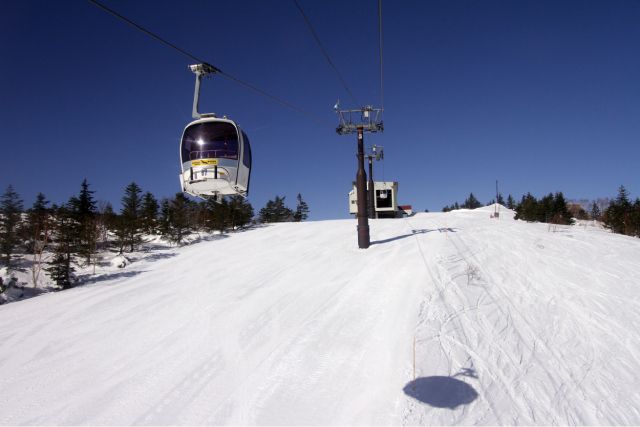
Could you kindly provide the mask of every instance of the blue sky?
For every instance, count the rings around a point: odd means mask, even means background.
[[[483,203],[492,198],[496,178],[504,194],[563,192],[570,198],[613,196],[623,183],[634,198],[640,195],[640,49],[640,2],[632,0],[606,1],[384,1],[385,133],[365,136],[365,143],[385,146],[385,162],[374,170],[375,177],[399,181],[399,200],[419,210],[437,210],[457,200],[461,203],[471,190]],[[123,188],[132,181],[161,198],[179,191],[178,138],[191,117],[194,77],[188,70],[189,60],[85,1],[3,1],[0,5],[0,187],[13,184],[29,206],[39,190],[58,204],[77,193],[85,176],[98,199],[110,201],[119,209]],[[337,136],[334,103],[339,97],[343,107],[351,106],[348,95],[321,54],[292,1],[140,1],[104,0],[105,4],[224,71],[303,108],[322,120],[322,125],[220,77],[205,81],[200,108],[235,119],[251,137],[254,161],[250,199],[256,211],[276,195],[285,195],[292,208],[299,191],[311,207],[311,219],[347,218],[347,194],[356,171],[355,136]],[[361,104],[379,104],[376,0],[324,1],[299,0],[332,58]]]

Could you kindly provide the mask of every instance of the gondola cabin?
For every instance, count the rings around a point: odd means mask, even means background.
[[[251,165],[251,150],[248,137],[233,121],[226,118],[218,118],[211,114],[201,114],[200,118],[188,124],[184,130],[180,144],[181,170],[180,180],[183,192],[198,197],[212,197],[216,200],[219,196],[240,194],[247,197],[249,189]]]

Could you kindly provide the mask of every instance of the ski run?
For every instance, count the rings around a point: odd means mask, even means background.
[[[357,249],[355,220],[342,220],[276,224],[221,236],[183,247],[154,247],[124,268],[105,264],[90,284],[0,306],[0,425],[441,425],[464,424],[496,425],[639,425],[640,417],[640,239],[612,234],[591,223],[563,226],[515,221],[504,207],[500,219],[490,219],[493,207],[444,213],[421,213],[405,219],[370,220],[372,245],[368,250]]]

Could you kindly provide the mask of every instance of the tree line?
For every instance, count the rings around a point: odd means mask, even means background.
[[[44,270],[59,288],[65,289],[75,285],[74,271],[76,266],[95,266],[99,250],[109,250],[121,254],[137,250],[144,241],[145,236],[156,235],[161,236],[173,244],[181,245],[192,232],[225,232],[246,227],[256,222],[302,221],[308,219],[309,207],[299,194],[295,211],[284,205],[284,197],[276,196],[275,200],[270,200],[255,219],[253,206],[241,196],[231,196],[220,199],[216,202],[210,199],[197,202],[180,193],[170,198],[157,199],[152,193],[143,191],[134,181],[125,187],[120,209],[117,213],[110,203],[97,201],[86,179],[81,184],[79,193],[63,204],[51,204],[43,193],[38,194],[32,207],[25,210],[19,195],[10,184],[0,199],[0,263],[10,268],[14,268],[15,255],[22,254],[32,258],[31,277],[33,284],[37,287]],[[46,263],[44,253],[52,254]],[[7,287],[0,282],[0,293]]]
[[[587,210],[580,205],[568,203],[562,192],[550,193],[538,199],[529,192],[521,197],[520,202],[516,203],[510,193],[505,201],[500,192],[497,196],[497,202],[516,212],[515,219],[520,219],[530,222],[541,222],[559,224],[571,224],[574,218],[584,220],[594,220],[601,221],[604,226],[615,233],[638,237],[640,237],[640,197],[632,201],[629,194],[625,187],[621,185],[618,190],[618,195],[614,200],[604,199],[599,199],[591,202]],[[474,209],[483,206],[471,192],[462,205],[457,202],[443,208],[443,212],[460,209]],[[602,209],[603,200],[607,200],[609,205]],[[494,204],[496,200],[489,201],[488,206]]]
[[[456,201],[455,203],[446,206],[442,208],[442,212],[448,212],[453,210],[464,209],[475,209],[483,206],[483,204],[471,193],[465,200],[461,205]],[[497,203],[506,206],[510,209],[515,209],[516,203],[512,196],[509,193],[507,200],[505,201],[502,194],[498,192],[497,199]],[[492,205],[496,203],[496,199],[493,199],[487,203],[486,206]]]

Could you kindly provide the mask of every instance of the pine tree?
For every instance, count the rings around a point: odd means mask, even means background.
[[[511,210],[515,210],[516,206],[515,200],[514,199],[511,194],[509,194],[507,200],[507,205],[506,203],[507,208]]]
[[[157,201],[155,197],[150,192],[146,192],[142,198],[141,217],[141,224],[143,229],[145,233],[150,234],[154,234],[157,229],[157,223],[159,206]]]
[[[557,192],[553,197],[553,204],[552,208],[551,213],[552,222],[558,224],[570,224],[573,222],[572,215],[569,210],[565,199],[562,192]]]
[[[45,269],[49,274],[52,280],[62,289],[66,289],[73,286],[75,282],[73,277],[74,267],[72,266],[74,250],[74,229],[77,229],[75,220],[72,211],[68,205],[64,205],[58,208],[53,208],[55,212],[54,218],[55,228],[54,238],[55,244],[55,251],[53,259],[49,263],[49,267]]]
[[[170,227],[169,236],[170,241],[179,245],[192,230],[189,215],[190,217],[191,204],[189,199],[182,193],[176,193],[174,199],[170,201],[169,220]]]
[[[471,192],[469,196],[462,205],[462,208],[469,209],[475,209],[481,207],[482,205],[476,198]]]
[[[615,233],[625,234],[628,230],[628,217],[631,210],[631,204],[629,201],[628,193],[624,186],[621,185],[618,190],[618,194],[615,200],[611,201],[609,206],[605,211],[603,215],[603,223]]]
[[[498,193],[497,198],[497,203],[504,206],[505,205],[505,201],[501,193]]]
[[[591,219],[595,220],[599,220],[601,217],[601,211],[597,203],[594,201],[592,204],[590,212]]]
[[[96,203],[93,197],[94,191],[89,190],[89,184],[85,178],[81,185],[81,189],[78,196],[71,199],[69,205],[71,209],[72,216],[75,221],[75,228],[74,233],[77,238],[77,253],[84,258],[86,263],[90,264],[94,255],[97,251],[98,231],[96,216]]]
[[[207,209],[206,229],[209,231],[218,231],[221,233],[225,233],[231,222],[231,212],[229,203],[225,197],[216,201],[212,199],[207,199],[206,207]]]
[[[259,215],[260,221],[264,223],[281,222],[291,221],[294,215],[293,211],[284,204],[285,196],[282,197],[276,196],[274,200],[270,200],[266,203],[265,207],[260,210]]]
[[[621,206],[625,209],[628,209],[631,205],[629,198],[628,192],[625,187],[621,185],[618,190],[618,194],[615,201],[617,205]]]
[[[158,230],[161,235],[169,239],[170,229],[170,212],[171,208],[169,199],[163,198],[160,204],[160,212],[158,222]]]
[[[27,222],[25,226],[26,233],[27,251],[32,254],[38,250],[42,245],[46,244],[46,236],[51,228],[48,223],[49,215],[49,210],[47,206],[49,203],[43,193],[38,193],[35,201],[31,208],[27,212]]]
[[[229,224],[232,229],[241,228],[249,224],[253,218],[254,212],[252,205],[243,197],[234,195],[234,196],[229,197],[228,201],[229,215]]]
[[[125,242],[129,249],[130,253],[134,251],[138,245],[142,243],[141,207],[142,203],[141,194],[142,190],[134,181],[125,188],[125,194],[122,199],[122,204],[121,215],[123,223],[120,225],[123,229]]]
[[[534,196],[528,193],[522,196],[521,201],[515,208],[516,214],[514,218],[517,219],[521,219],[529,222],[538,221],[538,201]]]
[[[15,251],[20,242],[19,236],[21,231],[21,215],[23,208],[22,200],[10,184],[0,199],[0,250],[5,264],[10,267],[11,265],[11,256]]]
[[[53,258],[49,263],[50,267],[44,269],[48,272],[51,279],[58,286],[62,289],[67,289],[74,286],[73,273],[75,269],[71,264],[69,258],[62,247],[56,247],[56,249]]]
[[[306,220],[308,217],[309,212],[309,208],[307,204],[302,198],[301,194],[299,193],[298,192],[297,199],[297,203],[296,210],[294,214],[294,221],[299,222]]]
[[[629,214],[630,228],[631,232],[629,234],[640,238],[640,198],[636,198],[631,211],[630,216]]]
[[[537,212],[535,220],[539,222],[550,222],[552,218],[553,214],[554,204],[554,197],[552,193],[549,194],[541,198],[537,205]]]

